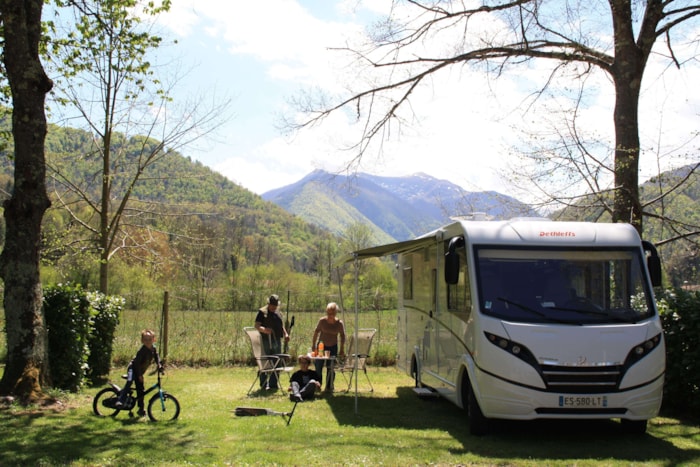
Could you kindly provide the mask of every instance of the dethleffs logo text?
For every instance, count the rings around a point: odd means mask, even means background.
[[[539,235],[541,237],[575,237],[577,233],[570,231],[541,231]]]

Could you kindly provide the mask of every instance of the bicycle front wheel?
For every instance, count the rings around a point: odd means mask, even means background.
[[[93,400],[93,412],[98,416],[109,416],[114,417],[119,413],[120,409],[116,408],[114,405],[119,395],[118,391],[110,387],[103,389],[97,393]]]
[[[174,420],[178,418],[180,411],[180,405],[177,399],[173,396],[167,393],[154,395],[149,401],[147,411],[150,420],[155,421],[165,421]]]

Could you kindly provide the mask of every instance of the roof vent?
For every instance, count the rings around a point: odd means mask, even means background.
[[[451,216],[450,219],[454,221],[490,221],[494,219],[494,217],[484,212],[474,212],[469,214],[457,216]]]

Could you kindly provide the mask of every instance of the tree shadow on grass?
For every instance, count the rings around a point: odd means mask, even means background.
[[[142,418],[121,416],[100,418],[91,414],[88,419],[57,414],[38,413],[34,414],[4,417],[0,418],[2,425],[0,429],[2,453],[2,465],[66,465],[77,459],[87,462],[103,463],[106,456],[116,465],[130,464],[135,465],[152,463],[149,459],[134,459],[132,452],[143,453],[155,448],[160,449],[166,446],[174,452],[186,452],[196,435],[190,430],[184,430],[179,421],[152,423]],[[64,418],[62,423],[42,423],[42,419],[55,416]]]
[[[247,395],[248,398],[255,399],[266,399],[275,398],[281,395],[286,395],[286,391],[284,391],[278,388],[264,389],[266,388],[260,388],[252,391]]]
[[[700,450],[695,448],[683,449],[675,446],[667,437],[698,437],[700,430],[697,426],[687,425],[685,434],[679,434],[665,426],[664,418],[650,421],[647,434],[639,435],[625,433],[618,422],[610,420],[593,420],[579,421],[557,420],[519,421],[496,420],[492,422],[492,431],[487,436],[477,437],[469,434],[466,412],[443,398],[421,399],[416,396],[411,387],[398,387],[395,397],[385,398],[374,396],[370,393],[359,393],[356,406],[354,393],[338,394],[328,398],[328,403],[339,424],[351,426],[370,426],[391,429],[416,430],[440,430],[449,433],[463,448],[450,450],[454,455],[472,454],[490,458],[518,458],[533,461],[584,459],[593,461],[611,459],[630,463],[656,461],[662,464],[697,463],[700,459]]]

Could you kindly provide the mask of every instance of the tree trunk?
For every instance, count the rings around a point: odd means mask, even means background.
[[[99,239],[100,255],[99,276],[99,291],[104,294],[108,294],[109,259],[111,246],[111,239],[114,234],[110,229],[110,215],[112,178],[111,171],[111,138],[112,134],[110,129],[111,123],[110,98],[106,99],[107,105],[105,113],[105,125],[102,142],[103,152],[103,160],[101,194],[100,223]],[[111,87],[107,85],[107,88],[111,91]]]
[[[639,89],[634,89],[629,80],[617,80],[616,85],[616,101],[614,113],[615,131],[615,188],[612,221],[631,223],[641,235],[642,231],[642,209],[639,197],[639,188],[638,176],[640,152],[638,116]]]
[[[12,93],[12,126],[15,162],[14,187],[11,198],[5,202],[6,241],[0,259],[0,276],[4,281],[4,301],[7,342],[7,362],[0,386],[0,393],[16,395],[25,402],[35,401],[43,397],[42,386],[49,382],[46,331],[42,307],[42,294],[39,269],[42,218],[50,203],[46,192],[44,143],[47,127],[44,111],[45,97],[53,85],[45,73],[39,58],[39,41],[41,34],[41,12],[44,0],[0,0],[0,12],[4,29],[4,58],[5,69]]]
[[[641,84],[646,62],[653,40],[648,44],[649,38],[643,37],[641,43],[646,46],[640,48],[635,40],[629,0],[611,1],[615,42],[615,59],[610,71],[614,81],[615,93],[614,123],[615,127],[615,188],[612,221],[630,223],[642,235],[642,208],[639,196],[638,176],[640,152],[638,113]],[[642,36],[652,34],[655,29],[652,19],[658,20],[659,11],[655,7],[646,19],[647,24],[640,33]]]

